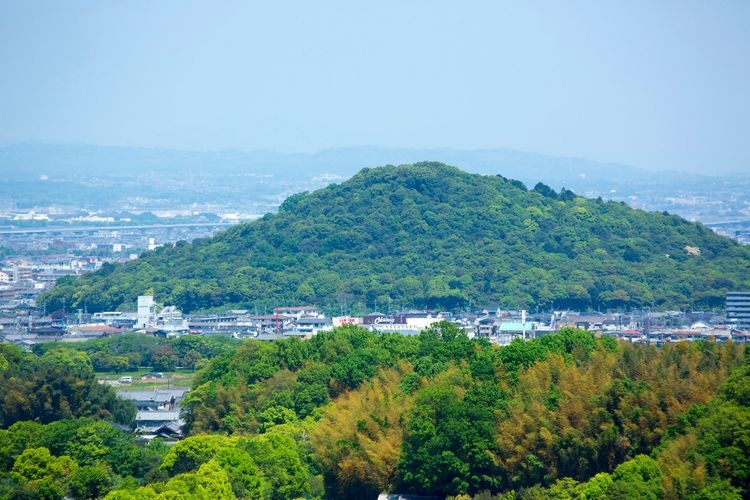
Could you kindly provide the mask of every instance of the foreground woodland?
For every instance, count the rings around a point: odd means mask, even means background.
[[[353,326],[322,333],[307,342],[294,339],[265,343],[250,339],[240,344],[204,339],[150,345],[148,352],[171,349],[182,363],[189,350],[201,354],[193,389],[183,401],[188,437],[171,447],[157,439],[146,445],[120,429],[133,421],[134,408],[116,398],[111,388],[95,383],[92,361],[109,341],[123,358],[140,349],[139,334],[77,344],[75,349],[56,344],[28,353],[0,344],[0,498],[232,498],[373,498],[382,491],[483,498],[740,498],[750,495],[750,355],[741,345],[698,342],[673,344],[660,348],[618,342],[573,329],[503,347],[469,338],[452,323],[440,323],[415,336],[373,333]]]

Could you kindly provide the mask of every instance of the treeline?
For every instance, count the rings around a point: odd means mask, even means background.
[[[240,340],[220,335],[208,336],[186,335],[175,338],[161,338],[135,333],[126,333],[75,343],[45,343],[33,345],[32,351],[39,355],[56,350],[76,350],[87,354],[95,371],[100,372],[119,372],[136,370],[142,367],[150,367],[158,371],[171,371],[178,367],[196,369],[204,365],[208,360],[241,344]]]
[[[106,495],[114,499],[197,497],[232,498],[370,498],[384,491],[470,498],[742,498],[750,494],[750,355],[742,346],[701,342],[670,344],[662,348],[621,343],[573,329],[504,347],[469,338],[452,323],[439,323],[415,336],[373,333],[357,327],[340,328],[305,341],[292,339],[263,343],[252,339],[215,355],[196,375],[195,387],[184,400],[189,437],[168,448],[156,443],[143,447],[106,422],[115,415],[104,411],[58,412],[56,419],[28,414],[39,423],[4,420],[0,434],[0,497],[23,498],[83,498]],[[85,363],[85,352],[52,349],[38,357],[5,347],[0,358],[4,377],[26,363],[64,355]],[[3,394],[14,385],[2,379]]]
[[[365,169],[348,181],[312,193],[294,195],[283,203],[278,214],[232,228],[212,238],[166,246],[125,264],[106,264],[101,270],[78,279],[66,277],[39,299],[49,311],[64,307],[84,307],[110,310],[135,301],[136,296],[151,288],[163,303],[175,304],[187,312],[230,304],[262,310],[282,304],[315,303],[331,312],[346,308],[360,313],[386,303],[406,307],[453,309],[500,302],[501,307],[525,309],[546,308],[593,308],[597,309],[722,307],[726,290],[750,287],[750,250],[701,226],[672,215],[634,210],[621,203],[586,199],[566,190],[557,193],[542,184],[529,191],[522,183],[497,176],[471,175],[435,162],[404,166]]]

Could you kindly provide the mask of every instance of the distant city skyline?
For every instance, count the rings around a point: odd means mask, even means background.
[[[331,148],[368,145],[390,148],[506,149],[630,165],[646,169],[709,173],[750,172],[750,29],[750,2],[736,1],[713,3],[686,1],[607,3],[590,1],[505,3],[495,2],[381,2],[365,5],[343,2],[260,4],[235,1],[207,2],[111,2],[0,1],[0,142],[110,145],[200,151],[240,150],[245,151],[314,152]]]

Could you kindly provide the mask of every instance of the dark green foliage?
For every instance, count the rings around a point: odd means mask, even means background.
[[[517,339],[500,351],[499,356],[505,366],[511,373],[515,373],[522,368],[528,368],[538,361],[545,359],[548,354],[553,352],[562,354],[566,357],[582,360],[587,359],[591,352],[596,346],[596,341],[590,333],[571,328],[564,328],[553,335],[548,335],[528,341]]]
[[[474,492],[485,489],[497,490],[501,472],[492,456],[495,418],[491,406],[475,404],[467,398],[461,398],[456,391],[455,380],[447,380],[419,391],[417,406],[410,415],[403,446],[399,468],[404,486],[412,491],[446,494]]]
[[[61,420],[45,425],[30,421],[17,422],[6,430],[0,430],[0,483],[8,487],[6,495],[0,486],[0,498],[61,498],[65,495],[74,498],[101,498],[117,483],[128,481],[122,478],[142,478],[157,468],[164,451],[157,442],[144,447],[136,444],[133,436],[105,422],[83,418],[72,420]]]
[[[698,421],[694,429],[699,439],[695,450],[704,457],[710,471],[715,476],[729,481],[731,485],[740,489],[744,495],[750,494],[750,400],[748,396],[750,385],[750,362],[746,356],[745,364],[735,370],[722,386],[716,402],[709,410],[707,415]]]
[[[0,373],[0,387],[4,388],[0,396],[0,429],[22,420],[36,420],[42,423],[47,423],[61,419],[88,416],[110,419],[120,423],[129,424],[135,415],[135,409],[132,404],[119,399],[111,388],[97,383],[89,356],[79,351],[64,348],[51,350],[40,357],[33,354],[14,352],[12,347],[0,346],[4,352],[9,354],[10,362],[8,368]]]
[[[565,189],[557,194],[541,183],[530,192],[520,183],[497,176],[471,175],[438,163],[421,163],[407,166],[365,169],[348,181],[312,193],[293,196],[283,204],[278,214],[234,227],[210,239],[162,247],[131,263],[110,265],[75,282],[66,280],[40,298],[49,310],[84,305],[113,309],[152,288],[162,302],[176,304],[186,311],[236,304],[263,309],[286,303],[314,302],[332,311],[358,303],[367,305],[395,301],[402,305],[448,309],[498,301],[504,306],[518,308],[622,308],[657,306],[680,308],[721,306],[725,290],[750,286],[750,250],[699,225],[671,215],[633,210],[620,203],[584,199]],[[688,255],[686,246],[700,248],[700,255]]]
[[[133,371],[145,365],[160,371],[170,371],[178,366],[190,369],[194,369],[206,359],[210,359],[239,345],[241,341],[221,335],[209,336],[187,335],[176,338],[160,339],[152,336],[134,333],[128,333],[66,345],[53,342],[37,344],[32,348],[34,353],[41,355],[49,351],[61,349],[69,349],[85,352],[89,356],[93,369],[98,372],[114,372]]]

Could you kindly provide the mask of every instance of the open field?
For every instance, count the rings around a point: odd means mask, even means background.
[[[96,376],[99,383],[110,385],[117,388],[145,390],[157,388],[191,387],[195,372],[191,370],[179,370],[167,372],[161,372],[164,378],[142,378],[143,376],[153,371],[146,368],[142,368],[136,371],[110,372],[97,372]],[[133,379],[132,383],[123,383],[119,382],[120,377],[129,376]]]

